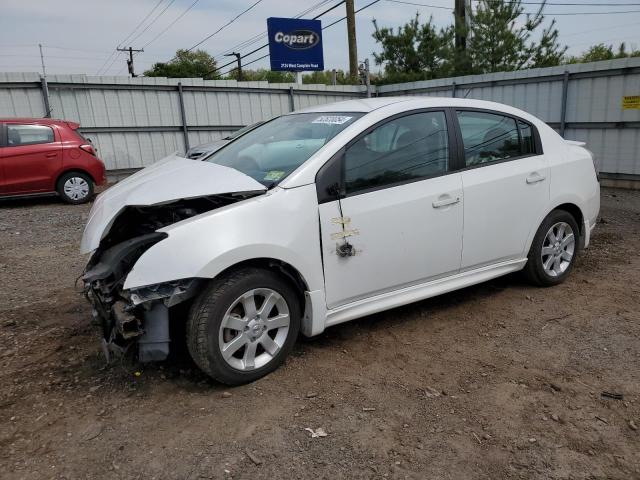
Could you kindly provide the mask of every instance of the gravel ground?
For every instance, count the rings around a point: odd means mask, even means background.
[[[253,384],[231,389],[208,380],[183,353],[157,365],[120,364],[106,369],[100,355],[97,330],[89,325],[90,309],[73,285],[85,261],[77,249],[89,206],[66,206],[53,199],[0,202],[0,473],[3,479],[84,478],[407,478],[497,479],[508,478],[558,478],[623,479],[640,477],[640,192],[603,190],[602,218],[589,249],[582,254],[568,282],[551,289],[533,288],[514,275],[331,328],[315,339],[301,340],[283,368]],[[328,436],[313,438],[306,428],[324,429]],[[622,394],[622,399],[603,398],[602,391]]]

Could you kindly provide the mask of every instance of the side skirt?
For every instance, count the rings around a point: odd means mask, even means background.
[[[327,311],[325,327],[331,326],[357,318],[418,301],[476,284],[516,271],[520,270],[526,265],[526,259],[512,260],[456,274],[448,277],[386,293],[347,304]]]

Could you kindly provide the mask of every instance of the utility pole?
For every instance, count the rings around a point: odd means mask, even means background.
[[[454,10],[455,22],[455,45],[456,49],[462,51],[466,50],[466,29],[467,25],[466,14],[466,0],[455,0]]]
[[[235,56],[237,61],[237,66],[238,76],[237,81],[242,81],[242,73],[241,58],[241,54],[239,53],[233,52],[229,54],[225,54],[224,56]]]
[[[51,110],[49,100],[49,96],[48,85],[46,77],[46,72],[43,51],[41,43],[38,44],[40,54],[42,69],[42,75],[41,79],[42,91],[44,100],[45,108],[45,118],[50,118],[51,114]]]
[[[357,78],[358,74],[358,68],[356,34],[355,16],[354,5],[354,0],[345,0],[346,12],[347,28],[348,38],[349,60],[349,73],[351,78]]]
[[[132,78],[138,77],[136,76],[134,69],[133,56],[133,52],[144,52],[144,50],[142,49],[134,49],[131,47],[127,47],[129,48],[117,48],[117,51],[125,52],[129,52],[129,59],[127,59],[127,65],[128,71]]]

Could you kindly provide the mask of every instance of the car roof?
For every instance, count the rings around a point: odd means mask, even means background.
[[[382,110],[386,107],[400,103],[407,103],[407,110],[421,108],[463,107],[495,110],[509,113],[522,112],[507,105],[488,101],[472,99],[449,97],[407,96],[398,96],[396,97],[389,97],[367,98],[337,102],[328,104],[312,106],[291,113],[350,112],[358,112],[367,113],[377,110]]]
[[[9,117],[7,118],[0,118],[0,122],[23,123],[53,124],[58,125],[66,124],[71,123],[76,123],[74,122],[68,122],[64,120],[47,118],[40,118],[18,117]]]

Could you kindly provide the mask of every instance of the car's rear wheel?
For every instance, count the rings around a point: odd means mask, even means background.
[[[86,174],[79,172],[70,172],[65,174],[58,180],[57,191],[60,197],[66,202],[72,204],[79,204],[87,202],[93,197],[94,189],[94,185],[92,179]]]
[[[255,268],[242,268],[213,281],[194,303],[190,312],[187,327],[187,342],[191,355],[198,366],[217,381],[231,385],[237,385],[253,381],[271,372],[283,363],[294,344],[300,328],[300,307],[295,291],[289,283],[273,272]]]
[[[533,283],[540,286],[551,286],[559,284],[566,279],[573,267],[578,253],[579,241],[579,227],[573,216],[564,210],[553,210],[545,219],[539,228],[532,243],[524,271],[528,279]]]

